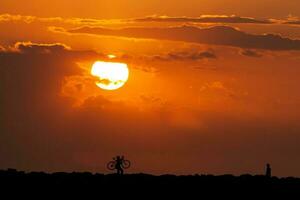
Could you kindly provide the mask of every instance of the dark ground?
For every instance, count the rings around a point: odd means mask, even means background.
[[[147,195],[162,193],[173,195],[178,193],[185,194],[193,194],[199,197],[209,195],[211,196],[222,195],[228,196],[242,194],[239,199],[244,199],[249,196],[258,197],[270,197],[280,195],[296,195],[294,199],[299,199],[300,189],[300,179],[291,177],[287,178],[281,178],[273,177],[269,178],[261,175],[251,176],[253,175],[243,175],[239,176],[227,175],[216,176],[212,175],[200,175],[184,176],[166,175],[156,176],[145,174],[128,174],[121,176],[113,174],[103,175],[105,174],[93,174],[88,172],[82,173],[67,173],[61,172],[55,173],[33,172],[27,173],[10,169],[8,170],[0,170],[0,183],[2,191],[23,191],[35,193],[37,191],[52,194],[58,191],[69,192],[73,194],[80,192],[88,194],[93,193],[100,194],[112,191],[111,195],[118,195],[122,192],[136,193],[140,192]],[[140,196],[143,198],[148,196]]]

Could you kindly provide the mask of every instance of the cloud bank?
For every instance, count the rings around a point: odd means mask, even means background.
[[[258,35],[246,33],[232,27],[226,26],[218,26],[207,28],[200,28],[192,26],[182,26],[178,27],[156,28],[145,28],[133,27],[118,29],[111,29],[95,27],[83,27],[66,31],[69,33],[79,33],[99,35],[110,36],[115,36],[132,38],[153,39],[164,40],[179,41],[203,44],[218,45],[230,46],[234,47],[254,49],[281,50],[300,50],[300,40],[287,38],[283,37],[279,35],[271,34]]]

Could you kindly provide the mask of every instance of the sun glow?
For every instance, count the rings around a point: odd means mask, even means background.
[[[107,90],[115,90],[123,86],[126,82],[128,80],[129,72],[127,64],[123,63],[109,62],[98,61],[93,64],[91,71],[91,75],[92,75],[99,78],[99,79],[100,80],[96,81],[96,85],[101,88]]]
[[[116,58],[116,55],[110,54],[106,56],[110,59],[112,59]]]

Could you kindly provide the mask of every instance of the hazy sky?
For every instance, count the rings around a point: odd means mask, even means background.
[[[0,168],[16,168],[21,170],[54,171],[89,171],[107,173],[106,164],[114,155],[123,154],[133,162],[130,172],[191,174],[200,173],[226,174],[263,173],[265,164],[270,162],[277,176],[300,176],[300,162],[298,153],[300,149],[300,95],[299,90],[300,52],[300,5],[296,0],[281,1],[277,0],[245,1],[223,0],[147,1],[127,0],[79,1],[73,0],[29,1],[2,0],[0,6]],[[129,66],[129,79],[121,89],[110,91],[100,89],[90,72],[93,62],[97,61],[124,62]],[[113,54],[117,58],[109,59],[108,54]]]
[[[83,2],[80,0],[54,0],[50,1],[46,0],[30,0],[26,1],[12,0],[1,0],[0,12],[8,13],[32,15],[44,16],[85,17],[110,18],[116,18],[133,17],[156,14],[162,15],[166,14],[171,15],[177,15],[198,16],[202,14],[224,14],[229,15],[233,14],[246,16],[265,17],[273,17],[280,18],[288,16],[289,14],[298,15],[300,14],[299,2],[296,0],[289,0],[285,1],[281,0],[262,0],[258,1],[248,0],[239,1],[235,0],[182,0],[153,0],[149,1],[131,0],[87,0]]]

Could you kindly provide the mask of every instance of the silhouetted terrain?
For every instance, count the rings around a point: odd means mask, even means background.
[[[26,173],[10,169],[0,171],[0,178],[1,188],[8,188],[17,191],[21,188],[31,192],[38,191],[45,191],[49,193],[55,192],[60,190],[65,191],[72,191],[73,195],[76,191],[88,191],[100,193],[112,189],[118,191],[127,191],[135,193],[142,191],[161,192],[161,191],[173,194],[177,192],[181,192],[189,194],[193,193],[219,195],[242,192],[247,195],[260,194],[264,193],[270,196],[280,193],[285,193],[289,194],[300,191],[300,178],[280,178],[274,177],[270,178],[259,175],[254,176],[250,175],[235,176],[231,175],[223,175],[219,176],[207,175],[179,176],[171,175],[166,175],[156,176],[144,174],[129,174],[121,176],[113,174],[106,175],[102,174],[93,174],[88,172],[82,173],[65,173],[61,172],[55,173],[34,172]]]

